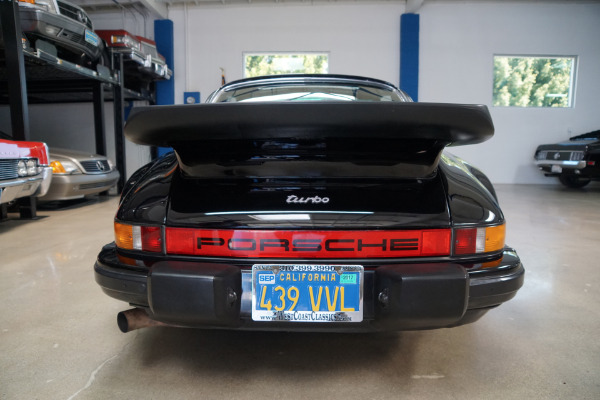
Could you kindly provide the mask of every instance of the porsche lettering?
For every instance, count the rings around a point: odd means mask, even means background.
[[[197,249],[202,250],[208,247],[224,247],[231,251],[247,252],[259,250],[262,252],[266,251],[285,252],[362,252],[368,249],[377,249],[383,252],[390,252],[418,250],[419,246],[419,238],[402,238],[382,239],[375,242],[371,242],[361,239],[294,239],[262,238],[258,239],[252,238],[233,238],[197,237]]]

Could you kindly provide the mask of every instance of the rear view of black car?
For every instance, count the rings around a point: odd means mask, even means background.
[[[175,151],[140,169],[127,181],[115,220],[115,242],[104,246],[95,265],[96,280],[107,295],[129,303],[133,308],[118,315],[121,331],[156,325],[265,330],[352,331],[400,330],[449,327],[474,322],[489,310],[514,297],[523,282],[524,270],[516,251],[505,245],[505,220],[490,182],[481,171],[443,151],[446,146],[479,143],[493,136],[493,125],[486,106],[416,103],[389,83],[373,79],[330,75],[305,75],[255,78],[229,83],[213,94],[205,105],[137,108],[130,117],[125,131],[129,140],[141,144],[173,147]]]
[[[560,182],[564,185],[571,188],[580,188],[585,186],[593,180],[600,180],[600,130],[595,131],[573,137],[567,141],[555,144],[545,144],[538,146],[534,155],[536,164],[546,176],[558,177]]]

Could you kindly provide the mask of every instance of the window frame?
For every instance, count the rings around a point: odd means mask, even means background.
[[[493,54],[492,61],[492,85],[491,106],[499,108],[510,108],[533,109],[570,109],[575,107],[577,73],[579,61],[577,55],[537,54],[526,54],[502,53],[500,54]],[[526,105],[498,105],[494,104],[494,100],[496,92],[495,85],[496,63],[496,58],[538,59],[567,59],[572,60],[572,63],[569,80],[570,79],[567,97],[568,95],[568,103],[566,106]]]
[[[242,53],[242,75],[244,79],[252,77],[247,75],[247,71],[246,64],[248,56],[279,56],[283,55],[294,56],[319,55],[327,56],[327,70],[322,73],[328,74],[330,70],[330,51],[248,51]]]

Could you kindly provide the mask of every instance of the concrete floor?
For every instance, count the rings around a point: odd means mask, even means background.
[[[515,299],[492,311],[477,323],[452,329],[378,334],[316,334],[256,333],[165,328],[149,328],[123,335],[117,328],[116,313],[129,307],[104,295],[94,281],[92,265],[102,245],[112,240],[112,220],[118,201],[115,197],[65,209],[39,211],[39,221],[8,220],[0,224],[0,399],[219,399],[223,398],[262,399],[396,399],[600,399],[600,184],[581,190],[566,190],[559,186],[530,186],[500,185],[496,188],[508,222],[508,242],[519,251],[526,268],[525,284]]]

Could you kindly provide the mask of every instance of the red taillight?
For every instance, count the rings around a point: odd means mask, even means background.
[[[455,232],[455,254],[459,255],[464,254],[475,254],[477,247],[477,227],[472,229],[457,229]]]
[[[158,252],[162,252],[162,236],[160,227],[142,226],[141,229],[141,246],[143,251]]]
[[[496,226],[475,228],[455,229],[454,238],[454,254],[458,255],[477,254],[498,251],[504,248],[505,238],[505,224]]]
[[[162,237],[161,228],[158,226],[141,226],[126,224],[115,222],[114,228],[115,230],[115,240],[117,247],[129,250],[139,250],[151,252],[162,252]]]
[[[218,257],[259,258],[392,258],[432,256],[442,256],[450,254],[451,229],[400,231],[282,231],[260,230],[216,230],[177,228],[166,228],[166,246],[167,254],[177,254]]]

